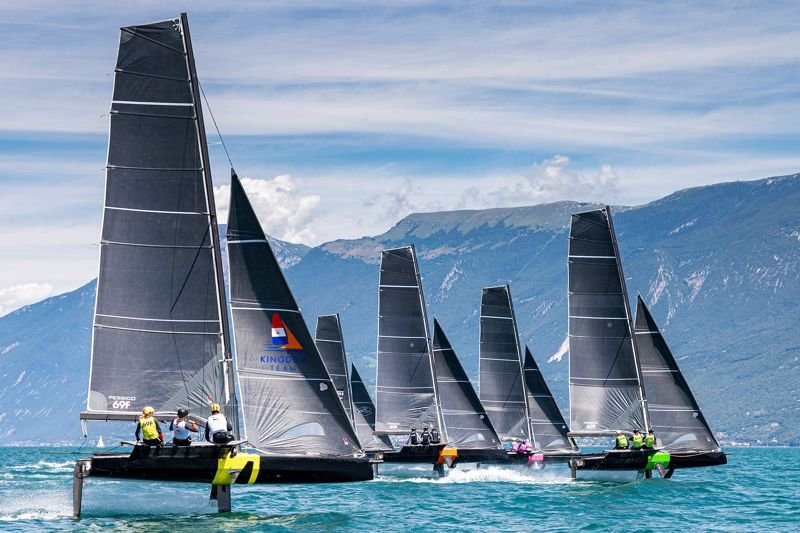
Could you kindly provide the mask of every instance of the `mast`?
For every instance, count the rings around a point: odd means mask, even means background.
[[[611,215],[610,206],[605,206],[605,211],[611,235],[614,253],[617,259],[617,266],[621,283],[625,311],[627,318],[627,323],[632,342],[633,354],[638,381],[641,403],[644,419],[645,426],[644,430],[646,432],[651,429],[651,425],[640,361],[636,338],[634,334],[633,319],[630,309],[630,304],[626,286],[626,279],[624,274],[613,222]]]
[[[213,247],[213,253],[219,315],[222,327],[222,363],[225,391],[225,403],[228,416],[233,419],[235,434],[240,435],[238,409],[235,386],[235,374],[231,352],[225,289],[220,249],[221,249],[211,174],[210,160],[202,110],[202,104],[189,27],[187,13],[182,12],[180,19],[193,100],[195,104],[199,147],[207,202],[209,207],[209,217]]]

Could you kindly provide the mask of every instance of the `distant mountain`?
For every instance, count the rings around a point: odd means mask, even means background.
[[[685,190],[643,206],[612,209],[631,297],[640,291],[654,314],[711,424],[725,442],[800,444],[800,390],[796,385],[800,361],[800,342],[795,331],[800,283],[800,174],[758,181],[729,183]],[[366,381],[374,381],[374,354],[376,347],[378,262],[380,249],[414,243],[419,254],[428,308],[438,317],[470,375],[477,375],[478,311],[481,287],[510,282],[523,340],[530,346],[563,410],[567,411],[566,298],[566,256],[569,214],[597,207],[568,201],[531,207],[411,214],[383,235],[355,240],[337,240],[312,249],[285,247],[286,275],[312,329],[317,315],[340,312],[349,356],[358,364]],[[0,439],[7,442],[78,439],[77,413],[84,407],[94,283],[74,292],[39,302],[0,319]]]

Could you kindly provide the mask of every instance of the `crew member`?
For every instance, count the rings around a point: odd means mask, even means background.
[[[163,434],[157,420],[154,418],[154,408],[150,406],[143,407],[143,416],[139,418],[135,433],[135,437],[137,442],[139,441],[141,432],[144,444],[151,446],[158,446],[163,445]]]
[[[430,435],[430,440],[431,444],[439,444],[440,442],[440,436],[439,432],[435,426],[431,428]]]
[[[643,436],[638,428],[634,430],[632,438],[631,448],[638,450],[642,448],[643,442]]]
[[[613,449],[628,449],[628,442],[627,438],[622,431],[618,431],[616,435],[615,448]]]
[[[178,417],[171,422],[169,429],[173,431],[173,445],[178,446],[191,446],[191,441],[190,432],[198,433],[199,431],[197,424],[193,421],[186,420],[189,413],[188,409],[182,408],[177,411]]]
[[[425,428],[424,426],[421,436],[421,442],[423,446],[427,446],[430,445],[430,435],[427,425]]]
[[[414,445],[419,445],[419,436],[417,432],[415,427],[412,427],[407,441],[407,444]]]
[[[655,446],[656,440],[654,434],[653,429],[650,429],[644,439],[643,447],[647,449],[653,449]]]
[[[230,433],[233,428],[224,415],[220,412],[221,408],[219,404],[214,403],[210,405],[211,415],[207,420],[205,435],[206,440],[218,444],[226,444],[234,439],[233,435]]]
[[[511,448],[510,448],[512,453],[519,453],[519,451],[521,444],[516,438],[512,438]]]

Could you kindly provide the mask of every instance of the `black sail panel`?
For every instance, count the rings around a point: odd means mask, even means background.
[[[482,292],[480,322],[479,367],[479,387],[480,401],[484,405],[494,427],[502,439],[516,438],[529,439],[530,435],[522,370],[518,331],[512,306],[509,286],[484,288]]]
[[[450,443],[460,449],[474,449],[501,448],[502,444],[490,420],[456,354],[437,320],[434,319],[433,355],[435,363],[437,387],[442,410],[442,414]]]
[[[85,418],[137,416],[146,404],[165,414],[187,406],[194,415],[207,416],[210,401],[224,402],[224,377],[220,361],[225,354],[220,313],[224,301],[216,268],[219,247],[212,220],[211,180],[204,169],[199,121],[202,113],[199,102],[194,102],[182,24],[177,19],[152,24],[122,28],[115,73],[114,92],[110,115],[110,129],[97,296],[94,320],[89,392]]]
[[[354,409],[354,425],[363,448],[366,452],[385,451],[394,450],[390,438],[386,435],[377,435],[374,433],[375,429],[375,407],[370,397],[366,387],[357,370],[354,364],[351,368],[350,380]]]
[[[429,351],[428,328],[416,255],[413,246],[382,251],[379,285],[379,305],[376,404],[376,430],[380,433],[405,434],[413,427],[422,427],[428,425],[439,425],[439,420],[431,357]]]
[[[642,394],[635,357],[635,348],[617,249],[607,208],[573,215],[569,240],[568,274],[570,401],[571,428],[574,433],[593,433],[619,430],[630,431],[635,428],[645,428],[645,417],[642,404]]]
[[[346,359],[339,315],[333,315],[318,316],[315,337],[315,342],[325,365],[348,415],[351,420],[353,414]]]
[[[689,451],[718,451],[720,447],[714,436],[654,319],[640,296],[638,296],[634,331],[636,337],[652,426],[660,446],[672,452]]]
[[[230,298],[233,323],[235,352],[244,425],[249,443],[262,452],[289,455],[309,454],[337,456],[351,455],[359,451],[359,443],[346,412],[271,249],[239,180],[234,173],[231,188],[231,203],[227,233],[230,281]]]
[[[524,368],[527,399],[536,448],[538,450],[549,452],[562,452],[567,453],[579,451],[572,439],[568,437],[569,429],[546,383],[542,374],[529,349],[526,346]]]

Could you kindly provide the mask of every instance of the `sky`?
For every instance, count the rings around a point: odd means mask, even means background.
[[[209,103],[205,111],[219,215],[225,220],[229,190],[229,163],[209,116],[212,112],[233,162],[267,232],[280,239],[314,245],[336,239],[380,234],[411,212],[517,206],[571,199],[637,206],[687,187],[789,174],[800,171],[800,53],[800,2],[549,2],[303,1],[48,1],[28,0],[0,5],[0,315],[42,298],[76,288],[96,277],[112,82],[120,27],[172,18],[188,10],[198,74]]]

